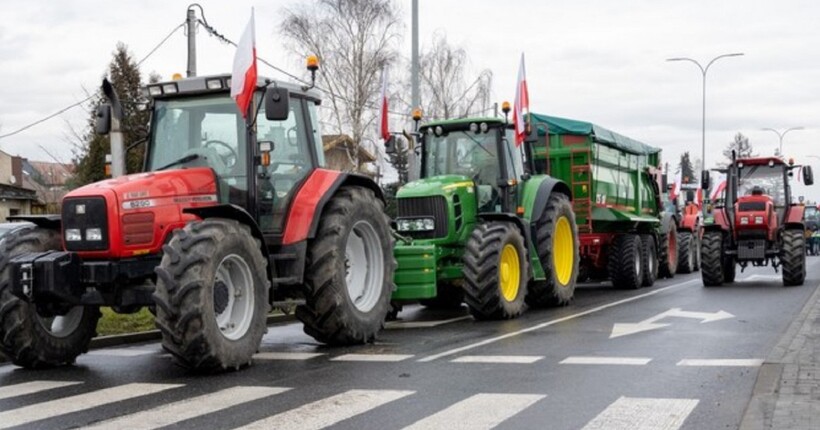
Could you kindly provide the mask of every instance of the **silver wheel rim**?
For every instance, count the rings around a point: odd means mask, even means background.
[[[36,318],[40,325],[51,335],[58,338],[66,338],[76,331],[80,325],[84,314],[84,308],[81,306],[77,306],[70,309],[65,315],[50,317],[44,317],[37,314]]]
[[[346,264],[346,285],[348,294],[355,307],[362,312],[367,312],[373,309],[380,300],[384,273],[383,261],[384,261],[381,241],[375,229],[369,222],[362,220],[355,223],[348,237],[345,250]]]
[[[228,294],[227,304],[221,313],[216,314],[216,321],[220,331],[225,338],[232,340],[237,340],[244,336],[250,328],[253,317],[255,301],[253,277],[249,266],[243,258],[234,253],[225,257],[220,263],[216,272],[215,282],[223,282]]]

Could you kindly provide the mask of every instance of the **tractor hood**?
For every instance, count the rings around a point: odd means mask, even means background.
[[[475,184],[469,177],[461,175],[442,175],[442,176],[420,179],[406,184],[400,188],[397,194],[397,198],[425,197],[436,195],[441,195],[445,196],[450,195],[457,190],[471,194],[474,193]]]
[[[216,178],[211,168],[190,168],[134,174],[90,184],[75,190],[68,194],[67,198],[84,196],[109,195],[113,194],[122,207],[127,208],[126,202],[137,200],[143,201],[148,199],[189,197],[198,196],[213,196],[214,202],[217,193]]]

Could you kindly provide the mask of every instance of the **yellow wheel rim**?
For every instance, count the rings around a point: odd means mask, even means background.
[[[520,261],[517,249],[511,244],[506,244],[502,250],[499,268],[499,283],[502,296],[506,301],[511,302],[517,298],[519,291],[521,275],[520,270]]]
[[[553,238],[553,268],[557,281],[562,286],[569,286],[574,266],[575,250],[573,232],[569,221],[565,216],[561,216],[556,223]]]

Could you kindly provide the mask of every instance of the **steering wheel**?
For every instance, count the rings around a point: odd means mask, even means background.
[[[229,153],[224,155],[216,151],[217,153],[228,168],[233,168],[236,164],[238,157],[237,152],[228,144],[223,141],[217,140],[208,140],[202,147],[207,147],[211,145],[220,146],[227,149]]]
[[[298,131],[296,126],[292,126],[294,127],[289,128],[286,133],[286,139],[287,139],[290,146],[297,146],[298,144]]]

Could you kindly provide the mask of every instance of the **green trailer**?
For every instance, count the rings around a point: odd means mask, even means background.
[[[535,133],[522,145],[514,144],[512,125],[500,118],[472,118],[429,123],[420,126],[420,179],[404,185],[397,193],[396,244],[394,252],[398,265],[395,274],[397,289],[393,295],[394,303],[418,301],[427,306],[440,308],[460,306],[464,301],[476,319],[504,319],[519,316],[527,307],[566,304],[572,299],[578,271],[578,241],[569,185],[544,174],[533,174],[532,158],[527,155],[536,139]]]
[[[664,212],[662,201],[661,150],[588,122],[532,113],[529,119],[538,132],[538,142],[533,145],[533,159],[537,170],[559,179],[570,185],[579,233],[581,250],[581,278],[609,278],[615,286],[623,288],[638,288],[652,285],[658,276],[672,276],[677,268],[674,221],[669,213]]]

